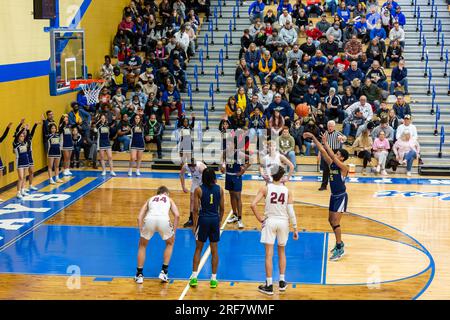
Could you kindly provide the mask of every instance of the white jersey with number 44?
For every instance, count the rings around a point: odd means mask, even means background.
[[[167,219],[170,219],[169,214],[171,206],[170,198],[166,195],[162,194],[151,197],[148,201],[148,211],[146,216],[146,220],[147,219],[151,217],[167,217]]]
[[[268,218],[279,218],[289,220],[288,207],[288,188],[283,185],[277,185],[270,183],[267,186],[267,193],[265,201],[265,216]]]

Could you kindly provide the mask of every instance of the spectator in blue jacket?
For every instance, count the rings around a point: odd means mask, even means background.
[[[396,1],[390,0],[386,1],[382,6],[382,8],[388,6],[390,4],[392,4],[392,9],[390,10],[392,10],[391,14],[395,14],[393,13],[395,12],[397,7],[399,7],[399,5]]]
[[[397,21],[402,28],[403,28],[406,23],[406,19],[405,15],[401,12],[401,7],[399,6],[397,6],[395,12],[394,16],[393,14],[394,21]]]
[[[395,89],[403,86],[404,88],[404,94],[406,95],[410,94],[408,92],[407,70],[407,68],[403,65],[405,65],[405,61],[404,60],[400,60],[397,67],[393,68],[391,75],[391,78],[390,93],[392,96],[395,92]]]
[[[343,77],[344,79],[343,84],[344,88],[351,85],[351,82],[356,78],[360,79],[362,84],[363,80],[364,82],[365,75],[362,71],[362,70],[358,68],[358,64],[357,61],[352,61],[349,68],[343,73]]]
[[[277,8],[277,20],[282,13],[284,8],[286,8],[287,9],[289,14],[291,14],[293,10],[292,6],[289,2],[289,0],[280,0],[279,4]]]
[[[284,118],[286,126],[290,126],[291,121],[293,121],[294,117],[294,111],[288,101],[284,100],[282,100],[281,95],[282,94],[276,93],[274,97],[274,100],[269,105],[264,114],[268,120],[273,114],[274,109],[279,111],[281,116]]]
[[[248,50],[245,54],[245,59],[248,67],[252,73],[254,75],[259,73],[258,65],[261,58],[261,54],[260,50],[256,47],[255,43],[251,43]]]
[[[261,0],[255,0],[249,7],[248,12],[250,19],[251,23],[254,23],[257,17],[258,18],[262,21],[264,20],[264,11],[265,5],[263,1]]]
[[[360,20],[356,22],[354,26],[357,32],[357,35],[359,39],[361,39],[363,44],[366,44],[369,40],[370,31],[369,30],[367,20],[365,15],[360,16]]]

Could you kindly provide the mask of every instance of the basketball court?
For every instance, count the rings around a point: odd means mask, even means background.
[[[136,285],[133,280],[139,235],[136,225],[136,218],[141,206],[161,184],[166,185],[181,211],[181,222],[187,220],[189,200],[181,189],[178,174],[173,172],[145,172],[141,177],[129,178],[124,171],[114,178],[100,176],[100,171],[78,171],[59,186],[51,186],[42,176],[38,191],[19,203],[14,198],[1,204],[2,227],[0,275],[0,298],[5,299],[23,298],[74,299],[269,299],[255,290],[264,277],[264,247],[259,243],[260,225],[251,213],[249,206],[253,196],[262,183],[256,175],[245,175],[244,180],[244,230],[238,230],[235,226],[224,223],[219,247],[220,257],[218,277],[220,286],[217,290],[209,289],[210,255],[203,253],[198,289],[187,287],[195,243],[192,230],[182,228],[177,231],[173,258],[170,265],[170,283],[162,285],[157,278],[164,244],[157,236],[151,240],[144,272],[147,277],[143,285]],[[347,250],[346,256],[337,262],[329,262],[328,251],[334,246],[334,235],[330,233],[327,217],[328,194],[316,190],[320,177],[314,175],[296,176],[288,186],[294,193],[300,233],[298,242],[290,238],[287,247],[287,279],[292,285],[285,293],[274,295],[273,299],[397,299],[446,298],[445,276],[446,243],[448,202],[450,198],[450,179],[349,177],[350,213],[344,216],[342,223]],[[227,200],[225,212],[231,212]],[[279,274],[275,266],[274,279]]]

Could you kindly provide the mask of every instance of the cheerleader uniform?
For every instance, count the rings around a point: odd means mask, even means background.
[[[131,128],[132,137],[130,145],[130,149],[134,150],[143,151],[145,150],[144,131],[143,127],[136,125]]]
[[[71,151],[73,150],[73,146],[72,133],[71,127],[68,125],[66,126],[62,126],[60,129],[61,136],[62,140],[62,150]]]
[[[24,142],[15,141],[13,144],[13,148],[16,155],[16,167],[19,169],[25,169],[29,167],[28,150],[28,143],[24,141]]]
[[[5,132],[3,134],[0,138],[0,143],[4,142],[3,141],[6,137],[9,132],[9,128],[8,126],[5,130]],[[1,172],[4,168],[3,162],[2,161],[0,156],[0,170]]]
[[[61,142],[61,137],[59,134],[55,133],[56,134],[51,134],[47,135],[47,143],[48,147],[47,154],[48,158],[58,158],[58,160],[61,156],[61,146],[62,140]]]
[[[107,150],[111,149],[110,138],[110,128],[108,124],[99,124],[98,129],[98,133],[97,144],[99,148],[99,150]]]
[[[35,166],[34,165],[34,163],[32,153],[32,141],[37,125],[35,124],[32,129],[31,132],[28,130],[26,139],[28,150],[28,158],[29,164],[28,162],[29,167]]]

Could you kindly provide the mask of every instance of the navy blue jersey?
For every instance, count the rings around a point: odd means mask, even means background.
[[[55,133],[56,134],[51,134],[47,135],[47,147],[48,145],[47,155],[50,157],[60,157],[61,155],[61,137],[60,135]]]
[[[28,151],[28,145],[26,141],[22,142],[16,141],[13,144],[13,149],[16,156],[16,167],[19,168],[26,168],[29,166]]]
[[[241,171],[241,167],[242,165],[238,163],[230,163],[232,164],[227,163],[226,166],[226,173],[234,175],[240,172]]]
[[[333,162],[330,166],[330,186],[332,195],[338,195],[342,194],[346,192],[345,179],[345,178],[347,178],[342,176],[340,168],[334,163]]]
[[[137,126],[133,126],[131,130],[132,134],[131,144],[131,148],[134,149],[140,150],[144,150],[145,146],[144,133],[144,128],[140,126],[136,125]]]
[[[62,127],[60,131],[61,132],[62,144],[63,149],[68,150],[72,150],[73,148],[72,131],[70,126],[68,125],[63,127]]]
[[[214,184],[212,187],[208,187],[205,185],[200,186],[202,191],[201,202],[201,208],[198,216],[219,217],[219,207],[221,199],[220,186]]]
[[[110,139],[110,129],[109,125],[105,123],[106,124],[99,124],[98,129],[98,143],[99,149],[106,149],[111,148]]]

